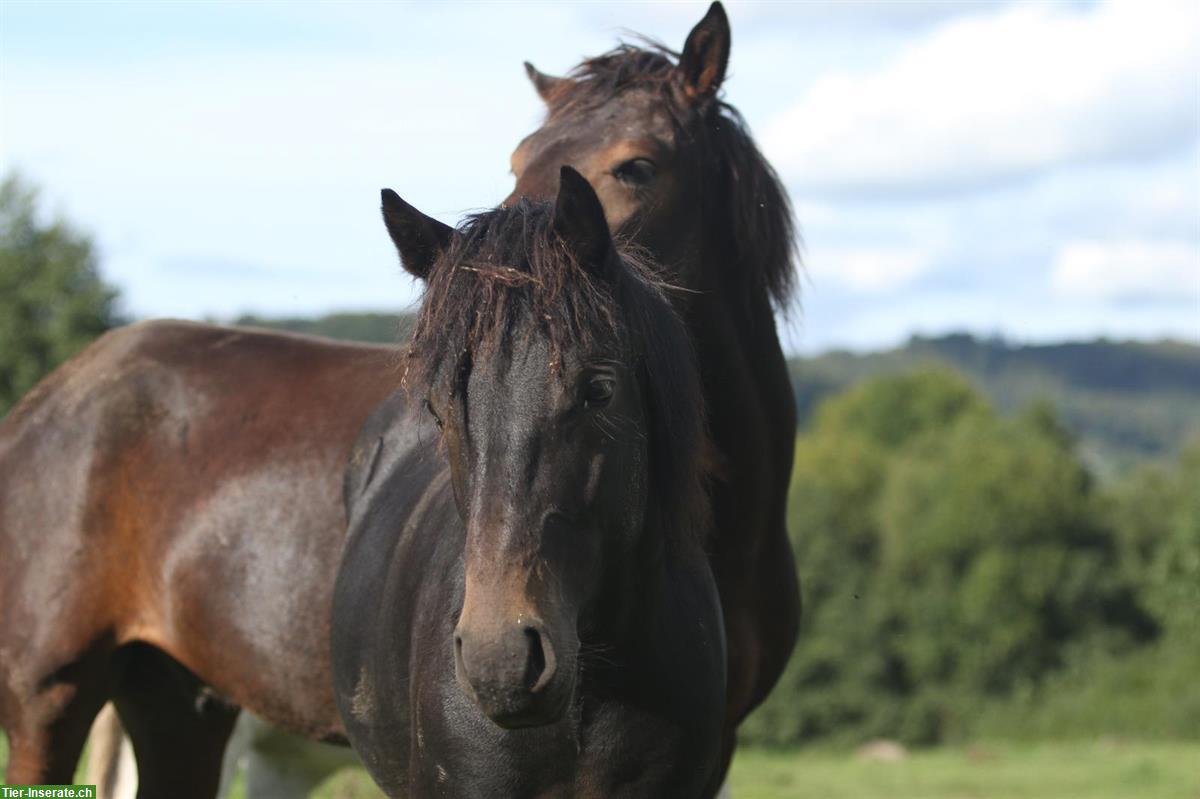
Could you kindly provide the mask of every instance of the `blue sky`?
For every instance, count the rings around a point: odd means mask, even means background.
[[[734,45],[725,97],[741,110],[789,188],[804,237],[807,269],[801,311],[786,328],[790,350],[890,346],[912,334],[964,329],[1032,341],[1096,336],[1200,339],[1200,12],[1194,2],[850,2],[729,2]],[[378,217],[378,190],[385,185],[446,222],[499,201],[512,189],[507,156],[540,121],[541,108],[520,67],[525,58],[554,74],[610,47],[625,30],[643,31],[677,48],[708,4],[442,3],[5,3],[0,4],[0,170],[16,169],[40,186],[46,207],[95,235],[105,270],[131,315],[230,318],[240,313],[292,314],[410,308],[419,291],[400,270]]]

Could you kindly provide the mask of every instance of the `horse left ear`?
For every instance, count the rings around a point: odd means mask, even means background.
[[[527,76],[542,100],[548,103],[558,87],[569,79],[548,75],[541,72],[529,62],[525,61],[524,66]]]
[[[708,100],[715,96],[725,77],[731,45],[731,35],[728,18],[720,2],[713,2],[705,17],[693,28],[686,40],[677,68],[685,97],[694,102]]]
[[[553,216],[553,229],[574,254],[583,267],[602,277],[608,275],[613,253],[612,240],[602,205],[590,183],[578,172],[570,166],[561,166],[560,171],[560,184]]]
[[[412,275],[423,280],[427,279],[433,265],[450,244],[454,233],[453,228],[425,215],[402,199],[392,189],[383,189],[381,193],[382,213],[386,228],[400,255],[403,267]]]

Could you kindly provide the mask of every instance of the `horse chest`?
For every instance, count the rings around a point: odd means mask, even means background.
[[[641,710],[613,703],[584,711],[578,708],[562,723],[547,729],[501,730],[447,693],[433,699],[428,710],[439,715],[437,719],[415,719],[413,770],[408,779],[407,795],[449,797],[503,796],[524,799],[610,799],[620,797],[698,796],[705,776],[689,765],[703,760],[699,752],[690,751],[687,731]]]

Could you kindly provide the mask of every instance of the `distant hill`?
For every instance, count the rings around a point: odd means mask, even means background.
[[[966,333],[935,337],[913,337],[905,346],[882,352],[859,354],[841,351],[790,359],[789,366],[802,426],[821,399],[867,377],[912,370],[928,364],[949,365],[966,373],[1002,411],[1015,412],[1034,402],[1044,401],[1054,405],[1068,429],[1077,437],[1082,455],[1097,474],[1111,476],[1144,459],[1172,457],[1187,439],[1200,436],[1200,346],[1179,342],[1119,342],[1104,340],[1043,345],[1018,345],[997,339],[980,339]],[[313,319],[241,317],[235,323],[348,339],[387,343],[405,340],[411,328],[413,316],[381,313],[340,313]]]
[[[913,337],[905,346],[884,352],[863,354],[835,351],[813,357],[794,358],[788,362],[803,424],[821,399],[865,377],[912,370],[926,364],[946,364],[965,372],[1004,411],[1013,412],[1039,400],[1051,403],[1079,443],[1081,453],[1091,467],[1103,477],[1123,472],[1133,463],[1147,458],[1170,457],[1190,438],[1200,436],[1200,346],[1174,341],[1150,342],[1117,342],[1106,340],[1043,345],[1018,345],[996,339],[979,339],[966,333],[931,338]]]
[[[268,328],[348,340],[378,343],[396,343],[406,339],[410,332],[414,316],[407,314],[372,313],[337,313],[315,318],[274,318],[245,315],[234,320],[235,325]]]

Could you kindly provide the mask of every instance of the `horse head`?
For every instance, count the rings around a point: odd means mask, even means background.
[[[592,183],[603,203],[609,224],[620,238],[629,238],[648,248],[682,285],[693,290],[718,291],[731,297],[768,296],[781,308],[789,302],[795,279],[793,221],[790,205],[779,179],[756,147],[738,112],[719,98],[730,54],[731,34],[727,17],[720,3],[715,1],[703,19],[692,29],[679,54],[653,43],[623,44],[605,54],[585,60],[565,77],[549,77],[527,63],[525,69],[548,110],[542,126],[523,140],[512,154],[511,167],[517,183],[507,202],[523,197],[553,197],[559,165],[572,165]]]
[[[452,638],[458,685],[495,724],[508,728],[544,725],[561,719],[575,692],[582,653],[590,636],[611,640],[637,611],[638,577],[660,562],[674,535],[692,535],[703,526],[695,510],[707,506],[698,481],[698,458],[703,435],[697,378],[687,335],[656,284],[653,271],[614,245],[600,201],[586,179],[564,166],[554,204],[523,201],[475,216],[457,231],[425,216],[389,191],[383,193],[384,219],[406,269],[427,283],[408,358],[406,385],[419,396],[439,429],[459,517],[465,526],[463,599]]]

